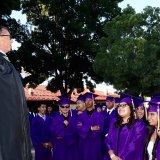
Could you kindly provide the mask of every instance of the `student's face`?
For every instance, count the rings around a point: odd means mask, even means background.
[[[60,111],[64,114],[68,113],[70,109],[70,105],[68,104],[64,104],[66,105],[60,106]]]
[[[76,104],[76,107],[78,111],[83,111],[85,109],[85,105],[83,101],[79,100],[78,100]]]
[[[120,103],[117,109],[119,116],[123,118],[128,117],[130,117],[131,112],[130,108],[128,104],[124,102],[123,102],[121,103]]]
[[[114,106],[114,101],[108,101],[107,99],[106,104],[106,105],[108,109],[112,109]]]
[[[0,50],[1,50],[5,53],[9,52],[11,49],[12,39],[11,39],[9,31],[6,29],[2,29],[2,31],[0,35]]]
[[[147,118],[150,125],[157,127],[158,123],[158,116],[157,112],[148,112],[148,117]]]
[[[53,108],[49,106],[47,108],[48,113],[51,113],[53,110]]]
[[[89,98],[88,97],[85,101],[86,108],[93,108],[93,99]]]
[[[38,109],[39,113],[43,115],[46,113],[46,105],[41,105]]]
[[[102,112],[102,109],[101,108],[97,108],[97,112]]]
[[[142,119],[145,113],[144,108],[142,107],[137,107],[136,110],[136,116],[138,119]]]

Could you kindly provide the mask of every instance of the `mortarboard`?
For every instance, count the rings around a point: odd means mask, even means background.
[[[61,106],[66,105],[70,105],[72,101],[70,100],[68,96],[64,95],[58,97],[61,99],[59,101],[59,105]]]
[[[95,100],[95,97],[99,96],[90,92],[86,92],[84,95],[85,100],[88,98]]]
[[[123,98],[120,100],[120,103],[124,102],[130,105],[132,105],[132,101],[131,98],[127,97]]]
[[[135,106],[133,107],[137,107],[134,105],[137,105],[143,105],[139,103],[143,103],[144,99],[143,101],[143,98],[134,96],[133,95],[125,94],[121,94],[120,100],[121,98],[120,103],[123,102],[125,102],[131,105],[133,105]]]
[[[151,97],[151,100],[149,102],[150,105],[152,105],[160,103],[160,97]]]
[[[84,95],[80,94],[77,99],[77,101],[80,100],[81,101],[85,101],[85,99]]]
[[[121,99],[117,97],[115,99],[115,103],[120,103],[120,101]]]
[[[124,102],[130,105],[134,104],[133,103],[133,99],[132,98],[133,96],[128,94],[124,94],[124,93],[120,95],[120,103]]]
[[[110,96],[107,96],[106,99],[106,101],[115,101],[115,98]]]
[[[158,104],[154,104],[152,105],[148,108],[148,112],[158,112],[159,106]]]
[[[139,97],[134,97],[133,100],[135,107],[136,108],[145,106],[142,104],[145,102],[143,98]]]

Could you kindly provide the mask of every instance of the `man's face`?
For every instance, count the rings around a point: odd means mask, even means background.
[[[93,108],[93,99],[89,98],[88,97],[85,101],[86,108]]]
[[[114,106],[114,101],[108,101],[107,99],[106,104],[106,106],[108,109],[112,109]]]
[[[45,104],[41,104],[39,108],[38,109],[39,113],[43,115],[46,113],[46,105]]]
[[[0,50],[1,50],[5,53],[9,52],[10,50],[11,52],[11,46],[12,42],[9,31],[8,30],[4,28],[3,30],[2,28],[2,31],[0,35]]]
[[[51,113],[53,110],[54,109],[50,106],[48,106],[47,109],[48,113]]]

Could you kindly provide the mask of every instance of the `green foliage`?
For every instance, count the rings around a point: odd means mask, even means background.
[[[120,8],[118,8],[117,3],[123,0],[113,0],[112,2],[109,0],[71,0],[67,1],[51,0],[36,0],[24,1],[22,2],[23,13],[26,13],[28,22],[33,28],[30,33],[25,36],[22,41],[22,45],[18,51],[17,54],[19,61],[17,61],[18,66],[23,65],[27,70],[33,74],[28,79],[31,85],[36,85],[42,82],[49,77],[52,77],[47,88],[55,92],[60,89],[62,93],[66,93],[70,94],[74,88],[78,88],[79,91],[83,91],[84,85],[83,87],[84,80],[91,90],[94,88],[94,83],[87,82],[89,77],[95,82],[101,82],[102,78],[96,74],[93,70],[93,64],[96,53],[98,46],[98,39],[104,35],[103,28],[106,21],[110,21],[114,17],[120,13]]]
[[[113,84],[116,89],[120,91],[129,92],[136,95],[145,95],[149,96],[155,93],[160,91],[160,78],[159,80],[160,72],[160,25],[159,27],[160,19],[160,8],[155,8],[149,7],[145,8],[141,14],[136,14],[134,10],[129,6],[123,11],[122,15],[115,17],[111,22],[107,22],[104,29],[106,34],[100,41],[100,48],[99,52],[96,57],[94,67],[95,71],[103,77],[104,77],[106,83]]]

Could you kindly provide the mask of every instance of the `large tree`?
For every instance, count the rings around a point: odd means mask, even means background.
[[[65,1],[53,0],[32,0],[30,1],[23,1],[22,5],[23,9],[23,13],[27,14],[27,20],[30,25],[32,29],[24,39],[23,38],[22,44],[17,53],[19,65],[23,65],[22,66],[33,74],[29,77],[27,81],[32,85],[36,85],[51,77],[48,85],[48,89],[55,92],[60,89],[63,94],[66,94],[70,88],[68,95],[72,92],[74,88],[79,88],[81,92],[83,88],[84,80],[86,83],[88,88],[93,89],[93,85],[90,81],[99,82],[103,80],[93,71],[93,64],[96,53],[99,38],[103,36],[103,29],[105,22],[110,21],[114,17],[120,13],[120,9],[117,4],[123,0],[112,0],[114,1],[106,0],[69,0]]]
[[[160,8],[156,8],[148,7],[144,9],[142,13],[135,13],[134,9],[129,6],[123,11],[122,15],[116,17],[111,21],[106,23],[105,27],[105,31],[106,35],[100,41],[100,48],[99,52],[96,57],[94,67],[95,71],[103,77],[106,83],[113,84],[118,91],[129,92],[136,95],[147,95],[149,96],[155,93],[160,91],[160,37]]]

